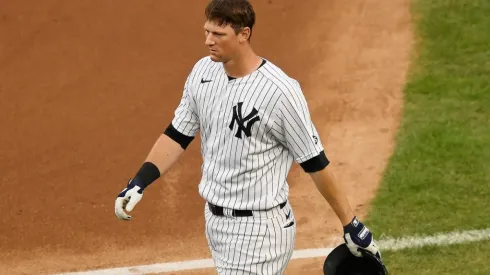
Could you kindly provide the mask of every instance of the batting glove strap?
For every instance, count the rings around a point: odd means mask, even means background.
[[[139,190],[137,191],[139,194],[143,194],[143,192],[145,189],[145,187],[136,179],[130,179],[128,184],[126,188],[125,189],[126,191],[123,190],[118,196],[119,197],[124,197],[125,195],[124,193],[135,188],[135,187],[139,187],[138,188],[134,190]]]
[[[344,235],[348,234],[352,240],[352,242],[360,247],[364,248],[368,246],[371,242],[372,240],[372,235],[368,228],[361,222],[359,221],[357,217],[354,217],[353,219],[348,225],[344,226]]]
[[[373,238],[372,234],[369,230],[363,223],[359,221],[357,217],[354,217],[352,221],[348,225],[344,226],[344,239],[349,250],[356,256],[361,257],[362,255],[359,249],[362,249],[371,253],[379,258],[381,257],[377,246]]]

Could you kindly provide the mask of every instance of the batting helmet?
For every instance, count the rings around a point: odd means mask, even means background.
[[[382,261],[367,251],[361,250],[363,257],[356,257],[351,253],[345,243],[336,247],[327,257],[324,263],[323,270],[325,275],[388,275],[388,271]]]

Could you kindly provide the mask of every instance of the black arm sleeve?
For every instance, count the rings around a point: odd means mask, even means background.
[[[320,154],[300,164],[304,171],[308,173],[313,173],[322,170],[327,166],[328,166],[330,162],[327,158],[323,150],[322,152],[321,150]]]
[[[165,136],[166,135],[176,142],[180,144],[183,149],[185,150],[192,141],[195,138],[193,137],[184,135],[181,133],[170,123],[170,124],[164,132]]]

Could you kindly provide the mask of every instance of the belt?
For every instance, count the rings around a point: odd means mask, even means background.
[[[253,211],[251,210],[238,210],[232,209],[232,216],[235,217],[246,217],[253,216]],[[209,208],[211,212],[212,213],[217,216],[224,216],[224,209],[223,207],[214,205],[210,203],[208,203]],[[287,200],[279,205],[281,209],[287,204]]]

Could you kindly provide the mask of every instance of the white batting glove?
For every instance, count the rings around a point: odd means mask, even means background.
[[[131,212],[134,208],[137,203],[142,199],[143,194],[143,190],[141,187],[136,185],[130,180],[127,186],[118,196],[115,201],[115,213],[116,217],[122,220],[130,220],[133,218],[124,211]]]
[[[369,252],[374,255],[379,259],[381,259],[381,254],[377,245],[373,238],[372,234],[366,226],[355,217],[348,225],[344,226],[344,239],[347,246],[353,255],[358,257],[362,257],[362,253],[359,251],[362,249]]]

